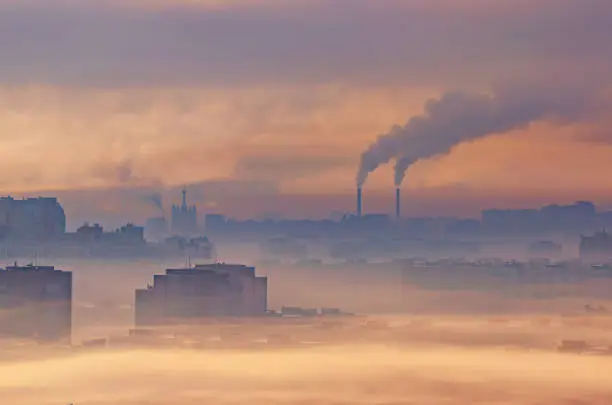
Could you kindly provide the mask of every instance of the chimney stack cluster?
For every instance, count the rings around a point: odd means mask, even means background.
[[[395,196],[395,215],[397,219],[401,219],[401,192],[398,186],[395,191],[396,191]],[[358,217],[362,217],[362,209],[363,205],[362,196],[362,188],[358,186],[357,190],[356,211]]]

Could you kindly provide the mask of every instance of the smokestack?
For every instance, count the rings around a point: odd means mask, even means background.
[[[357,189],[357,216],[360,217],[362,216],[362,189],[363,188],[359,187]]]
[[[396,189],[396,218],[399,219],[401,215],[400,210],[400,189],[398,186]]]
[[[526,127],[534,122],[545,120],[554,123],[570,124],[581,120],[585,112],[598,109],[599,96],[588,88],[554,88],[534,86],[530,83],[523,84],[512,83],[495,87],[492,95],[451,91],[434,100],[426,101],[424,114],[412,117],[403,125],[395,125],[386,133],[381,135],[362,153],[359,168],[355,179],[357,186],[362,186],[370,173],[391,160],[395,160],[395,186],[399,186],[409,168],[418,161],[450,153],[453,148],[459,144],[496,134],[500,135]]]

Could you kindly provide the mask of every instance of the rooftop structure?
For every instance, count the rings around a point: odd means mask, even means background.
[[[36,338],[42,340],[69,340],[71,335],[72,317],[72,273],[56,269],[52,266],[36,266],[32,265],[22,266],[15,265],[0,269],[0,335],[25,338]]]
[[[191,235],[197,232],[197,211],[195,205],[189,206],[187,204],[187,191],[185,187],[182,191],[182,203],[180,206],[176,205],[172,205],[172,232],[182,235]]]
[[[256,276],[254,267],[237,264],[214,263],[184,268],[167,269],[165,275],[155,275],[153,282],[147,289],[136,290],[135,297],[135,322],[137,327],[141,326],[182,322],[190,318],[221,317],[229,316],[234,317],[261,316],[267,312],[267,277]]]

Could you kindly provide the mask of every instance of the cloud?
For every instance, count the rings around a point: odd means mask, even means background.
[[[294,180],[306,176],[310,176],[340,167],[351,167],[355,160],[347,156],[327,155],[325,151],[312,152],[305,155],[296,153],[304,153],[303,149],[292,148],[294,149],[285,152],[272,149],[271,153],[262,155],[248,155],[240,159],[237,163],[234,172],[234,176],[238,178],[249,179],[266,179],[278,182],[286,180]]]
[[[37,191],[47,189],[177,185],[247,174],[250,180],[271,180],[270,162],[279,162],[291,155],[295,167],[316,166],[329,167],[353,161],[371,131],[382,127],[389,117],[398,116],[411,92],[366,91],[335,86],[310,88],[257,88],[226,90],[214,90],[198,88],[158,88],[111,90],[46,87],[21,88],[0,87],[0,179],[6,181],[2,188],[7,191]],[[42,163],[52,157],[56,163],[49,165]]]
[[[514,82],[525,80],[608,87],[612,56],[607,39],[612,10],[609,2],[593,0],[587,8],[580,0],[421,1],[309,0],[278,1],[62,0],[0,0],[0,54],[4,62],[0,74],[0,187],[7,193],[93,188],[138,187],[155,189],[218,180],[253,180],[272,185],[276,192],[342,192],[353,187],[353,167],[373,136],[418,113],[423,101],[454,87],[479,93],[498,80]],[[457,150],[423,170],[413,166],[414,184],[439,187],[459,182],[475,187],[519,186],[505,171],[511,158],[490,155],[491,151],[523,149],[519,141],[496,140]],[[575,162],[575,174],[564,178],[563,187],[602,186],[607,181],[596,175],[609,164],[603,152],[562,141],[564,152],[540,132],[532,138],[550,159],[543,161],[525,157],[531,163],[519,169],[534,190],[538,187],[534,179],[551,186],[550,176],[570,162]],[[380,188],[391,187],[391,175],[385,173],[371,182]],[[590,173],[580,167],[597,163],[601,168]],[[588,131],[603,133],[599,124]]]
[[[604,80],[612,62],[607,36],[612,7],[608,1],[590,1],[588,7],[576,0],[488,3],[439,1],[426,6],[421,1],[301,0],[289,2],[125,2],[70,2],[51,0],[46,2],[32,1],[26,4],[10,1],[0,2],[0,27],[5,34],[0,37],[0,52],[4,61],[0,82],[16,84],[43,83],[58,85],[107,86],[191,85],[230,86],[278,83],[299,83],[406,84],[476,82],[502,76],[539,75],[543,77],[553,75],[566,79],[589,75]]]

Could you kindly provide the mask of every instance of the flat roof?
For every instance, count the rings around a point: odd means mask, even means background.
[[[4,268],[0,267],[0,271],[14,271],[12,272],[21,271],[25,272],[29,271],[33,271],[62,272],[67,272],[62,270],[57,269],[53,266],[37,265],[26,265],[22,266],[16,265],[8,266]]]

